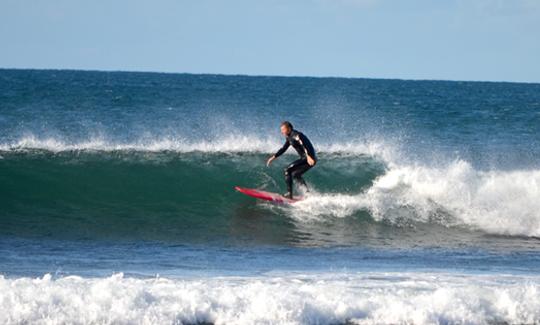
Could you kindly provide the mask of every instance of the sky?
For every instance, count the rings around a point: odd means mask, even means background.
[[[109,70],[228,74],[418,79],[540,82],[540,0],[190,0],[0,0],[0,68],[15,68]]]

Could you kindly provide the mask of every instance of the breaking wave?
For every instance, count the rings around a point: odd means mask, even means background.
[[[120,273],[104,278],[84,278],[77,276],[54,278],[47,274],[41,278],[23,278],[13,279],[0,277],[0,304],[4,312],[0,316],[2,324],[35,323],[86,323],[119,324],[139,323],[144,324],[198,324],[202,323],[225,324],[285,324],[394,324],[489,323],[540,323],[540,280],[537,276],[497,275],[474,275],[443,273],[382,273],[370,272],[358,274],[331,274],[297,275],[285,274],[256,277],[231,277],[180,279],[157,278],[147,279],[125,277]]]
[[[296,221],[307,222],[349,217],[354,217],[357,213],[368,212],[374,221],[397,225],[413,225],[417,223],[431,223],[448,227],[464,227],[493,234],[540,237],[540,170],[478,170],[465,160],[457,159],[439,166],[429,166],[405,160],[397,146],[383,141],[370,142],[321,143],[317,149],[321,154],[321,161],[307,178],[312,185],[312,191],[306,195],[306,199],[290,207],[268,207],[273,211],[283,211]],[[178,175],[178,183],[190,178],[206,185],[204,194],[200,192],[193,193],[193,197],[200,195],[213,201],[234,185],[261,187],[275,191],[281,189],[281,168],[268,169],[264,165],[265,157],[279,147],[279,143],[274,140],[247,135],[232,135],[218,139],[196,142],[175,138],[171,138],[125,143],[96,139],[75,143],[71,143],[52,138],[40,139],[31,136],[0,145],[2,161],[7,172],[4,177],[13,178],[13,182],[20,182],[15,178],[32,170],[32,177],[42,178],[56,172],[59,190],[72,191],[69,184],[72,177],[59,169],[76,169],[75,174],[86,172],[93,173],[93,178],[86,180],[86,187],[92,190],[98,205],[88,206],[88,211],[105,206],[116,206],[117,211],[135,208],[141,200],[132,201],[125,197],[121,203],[116,196],[102,196],[98,193],[103,186],[114,188],[113,179],[145,178],[143,170],[154,173],[151,182],[156,182],[155,191],[166,186],[168,193],[147,205],[176,204],[173,196],[187,205],[191,199],[184,188],[170,189],[168,175]],[[246,198],[236,196],[230,198],[229,207],[221,205],[216,210],[225,210]],[[69,195],[59,195],[58,202],[67,201],[65,206],[78,206],[78,202],[69,202]],[[229,183],[217,184],[216,179],[226,177]],[[196,208],[181,205],[181,210],[197,211]],[[132,171],[133,164],[138,165],[142,170]],[[155,162],[161,163],[162,169],[155,169]],[[29,190],[36,181],[28,181]],[[141,186],[139,195],[143,195],[145,190]],[[148,216],[156,211],[146,210]],[[126,191],[119,187],[116,191]]]

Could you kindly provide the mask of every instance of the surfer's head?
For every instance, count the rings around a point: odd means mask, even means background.
[[[293,125],[288,121],[283,121],[280,126],[281,131],[282,135],[287,136],[288,136],[293,129]]]

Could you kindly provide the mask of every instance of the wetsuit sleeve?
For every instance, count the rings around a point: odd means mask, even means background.
[[[302,146],[303,146],[305,153],[311,157],[312,158],[316,160],[315,150],[314,150],[313,146],[310,141],[303,133],[299,134],[299,141]]]
[[[274,158],[275,156],[276,158],[283,154],[289,147],[290,145],[288,141],[286,141],[284,145],[274,154]]]

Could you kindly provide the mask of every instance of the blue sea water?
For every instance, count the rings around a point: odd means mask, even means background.
[[[39,70],[0,70],[0,323],[166,323],[267,324],[404,323],[540,323],[540,84],[287,77],[271,77]],[[318,153],[319,163],[304,176],[312,189],[304,200],[293,205],[276,205],[255,200],[234,191],[235,184],[284,193],[283,168],[296,157],[292,150],[266,168],[265,161],[284,141],[279,132],[279,122],[289,120],[310,138]]]

